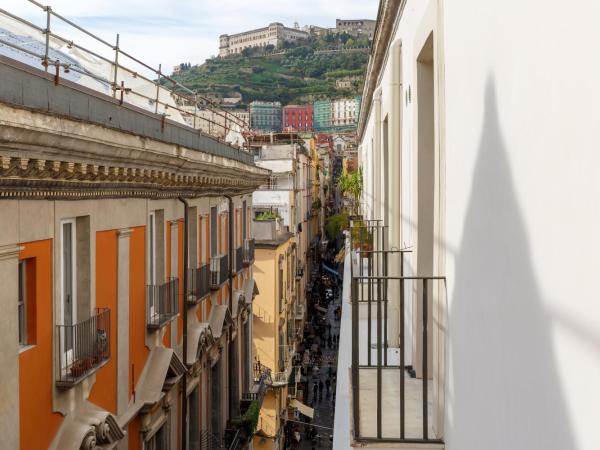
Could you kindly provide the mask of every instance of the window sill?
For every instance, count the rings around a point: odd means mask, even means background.
[[[34,344],[28,344],[30,345],[20,346],[19,350],[19,354],[23,353],[27,351],[36,347],[38,345]]]

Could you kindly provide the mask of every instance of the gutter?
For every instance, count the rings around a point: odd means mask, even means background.
[[[233,200],[231,196],[227,195],[223,195],[228,201],[229,216],[228,233],[229,237],[228,242],[228,265],[229,301],[229,305],[230,311],[233,311],[233,239],[234,229],[233,231],[234,221]]]
[[[187,328],[188,330],[187,315],[188,270],[189,260],[189,238],[188,234],[189,230],[189,205],[186,199],[181,197],[177,198],[184,204],[184,241],[183,245],[184,249],[183,274],[183,309],[182,313],[183,317],[183,330],[182,334],[183,344],[183,363],[187,371],[188,367],[187,360]],[[182,411],[182,419],[181,438],[182,448],[187,448],[187,431],[188,427],[187,420],[187,372],[182,378],[182,401],[181,405]]]

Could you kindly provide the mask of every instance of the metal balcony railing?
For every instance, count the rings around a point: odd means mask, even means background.
[[[110,357],[110,308],[98,308],[95,315],[81,322],[71,325],[56,325],[57,354],[58,362],[57,366],[56,385],[60,388],[67,388],[76,384],[106,363]]]
[[[245,239],[244,241],[243,254],[243,263],[246,265],[250,265],[254,262],[255,256],[255,239]]]
[[[126,50],[119,42],[118,33],[115,41],[109,42],[58,13],[54,8],[49,8],[35,1],[30,1],[38,8],[27,19],[0,8],[3,30],[0,43],[10,57],[20,56],[21,62],[46,71],[54,76],[57,84],[64,79],[101,93],[111,95],[120,105],[129,104],[160,117],[163,124],[167,120],[191,127],[222,141],[232,132],[239,133],[249,130],[249,122],[216,105],[212,100],[181,84],[167,73],[162,66],[152,66]],[[251,154],[246,150],[240,152],[245,162],[251,162]],[[33,22],[45,21],[43,28]]]
[[[179,304],[178,300],[179,294],[179,282],[178,278],[171,278],[162,285],[146,285],[146,316],[147,327],[150,329],[160,328],[170,321],[173,317],[177,315],[179,311]]]
[[[200,450],[227,450],[227,448],[223,445],[221,435],[205,430],[200,432]]]
[[[350,267],[351,285],[352,344],[351,351],[352,413],[354,439],[361,442],[418,443],[443,443],[442,437],[434,435],[429,419],[433,414],[432,373],[433,323],[432,312],[435,304],[445,293],[445,276],[406,276],[404,256],[412,251],[408,249],[388,249],[388,230],[382,221],[355,219],[351,220],[350,237],[352,263]],[[393,345],[397,352],[390,352],[388,325],[393,321],[399,325],[398,342]],[[407,338],[415,345],[417,352],[413,360],[414,367],[406,365]],[[383,398],[388,405],[391,399],[397,399],[397,408],[383,407]],[[405,324],[413,322],[413,317],[418,317],[417,321],[409,331]],[[386,420],[381,419],[385,408]],[[395,308],[388,307],[392,300]]]
[[[243,258],[243,247],[239,247],[234,249],[234,268],[235,272],[239,272],[244,269]]]
[[[188,304],[197,304],[206,296],[210,293],[209,281],[210,273],[208,264],[206,264],[194,269],[189,269],[188,278],[189,287],[188,288],[188,293],[186,297]]]
[[[219,289],[222,284],[227,280],[228,272],[228,255],[225,255],[219,256],[215,256],[211,257],[210,264],[210,288],[215,290]]]

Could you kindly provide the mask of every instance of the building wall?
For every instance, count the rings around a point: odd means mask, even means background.
[[[335,30],[339,33],[344,32],[348,33],[354,36],[365,35],[372,39],[375,30],[376,22],[375,20],[361,19],[336,19],[336,26]]]
[[[249,107],[250,115],[250,125],[252,129],[268,132],[273,131],[281,131],[282,108],[280,102],[269,102],[255,101],[250,103]]]
[[[286,335],[285,312],[291,299],[287,294],[288,290],[288,259],[292,257],[292,238],[288,239],[270,248],[263,248],[261,243],[257,240],[256,258],[254,266],[255,280],[260,287],[260,292],[256,297],[254,306],[253,329],[254,353],[261,363],[271,369],[273,375],[280,371],[279,363],[281,347],[285,343]],[[258,448],[278,449],[274,436],[282,426],[280,418],[282,412],[287,406],[287,387],[271,388],[266,396],[261,409],[259,421],[259,427],[263,426],[262,431],[272,437],[267,439],[267,443],[261,443],[258,435],[254,439],[254,445]],[[281,294],[284,308],[280,309],[279,300]],[[280,285],[280,260],[283,271]],[[284,342],[280,342],[280,331],[284,337]],[[296,289],[292,282],[291,289]]]
[[[295,42],[302,39],[308,39],[309,33],[297,29],[285,27],[280,23],[273,23],[266,27],[232,35],[221,35],[219,39],[219,56],[222,57],[240,53],[246,48],[261,47],[265,47],[269,45],[277,46],[284,42]]]
[[[313,109],[312,105],[306,105],[304,106],[284,106],[282,112],[282,125],[283,129],[290,129],[296,131],[311,131],[313,126]]]
[[[432,243],[431,271],[447,277],[445,292],[441,291],[433,313],[443,328],[434,337],[435,430],[445,437],[447,450],[479,449],[484,441],[487,449],[596,449],[600,444],[593,419],[595,399],[600,399],[600,389],[594,381],[600,371],[596,331],[600,326],[593,274],[599,246],[593,228],[599,213],[593,206],[598,188],[596,140],[598,91],[591,85],[600,73],[600,67],[590,55],[599,51],[593,17],[600,13],[596,4],[586,3],[575,9],[559,8],[542,12],[537,1],[522,6],[516,18],[512,2],[485,5],[469,0],[445,3],[408,1],[389,46],[388,58],[379,83],[381,101],[363,107],[369,108],[361,141],[361,164],[365,173],[364,212],[370,218],[385,218],[395,230],[392,238],[405,247]],[[383,125],[387,116],[389,148],[402,151],[388,154],[389,187],[385,188]],[[409,256],[409,271],[414,274],[420,266],[418,251]],[[427,221],[423,208],[431,214],[433,236],[422,225]],[[418,154],[428,145],[434,160],[427,162]],[[546,62],[560,55],[561,61],[549,73]],[[431,171],[425,178],[418,165],[429,164]],[[413,339],[408,344],[410,354],[419,341]],[[430,199],[425,202],[422,194],[430,190]],[[564,96],[564,85],[572,89]]]
[[[183,207],[177,200],[108,199],[89,201],[2,201],[2,208],[12,218],[3,239],[21,250],[7,267],[1,267],[3,277],[12,266],[15,274],[19,259],[27,262],[27,290],[29,326],[31,345],[18,350],[18,388],[15,395],[19,405],[10,413],[19,419],[18,433],[13,432],[17,443],[16,448],[50,448],[56,441],[63,418],[76,413],[86,400],[119,417],[133,400],[133,385],[138,383],[151,349],[157,346],[173,347],[181,355],[182,322],[181,314],[162,329],[152,332],[146,329],[146,220],[149,211],[161,208],[165,243],[175,242],[175,246],[168,245],[164,257],[165,276],[183,276]],[[91,252],[89,285],[91,294],[90,315],[95,308],[111,308],[110,357],[107,363],[76,385],[67,389],[56,389],[54,381],[57,372],[55,326],[59,321],[57,311],[59,294],[52,294],[60,280],[60,257],[56,254],[60,239],[53,227],[47,228],[43,224],[60,223],[61,219],[74,216],[90,216],[90,245]],[[199,217],[206,218],[212,205],[226,205],[222,198],[190,200]],[[139,449],[139,422],[135,417],[128,426],[129,432],[126,440],[130,448]],[[227,301],[228,289],[224,286],[205,301],[213,304]],[[241,288],[242,278],[251,277],[252,270],[249,266],[235,275],[234,284]],[[251,209],[251,195],[234,197],[234,208],[239,214],[243,199]],[[242,246],[241,220],[235,220],[236,247]],[[126,230],[127,258],[122,259],[121,242],[123,230]],[[126,295],[123,299],[119,292],[124,269],[126,273]],[[183,310],[183,286],[181,282],[179,294],[179,312]],[[12,299],[17,298],[18,282],[10,289]],[[203,396],[204,410],[210,412],[208,397]],[[202,305],[189,310],[190,315],[195,315]],[[251,222],[248,214],[248,237],[251,236]],[[85,278],[85,268],[81,267],[80,278]],[[172,436],[176,440],[178,431],[174,426]],[[123,311],[121,301],[127,302],[129,306]],[[247,370],[248,364],[240,364],[240,370]],[[8,423],[7,417],[2,413],[2,423]],[[176,262],[176,269],[170,261],[172,256]],[[220,251],[228,251],[224,242]],[[205,248],[210,240],[202,239]],[[201,427],[209,421],[204,418]],[[228,224],[224,217],[224,230]],[[121,354],[121,348],[125,353],[125,360]]]

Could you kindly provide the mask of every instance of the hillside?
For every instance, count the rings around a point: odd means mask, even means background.
[[[229,97],[241,94],[244,106],[254,100],[281,101],[283,105],[310,102],[316,99],[358,95],[362,89],[362,77],[368,58],[368,48],[357,48],[334,42],[335,51],[322,50],[320,41],[312,41],[300,46],[295,46],[285,49],[246,49],[242,55],[223,58],[211,58],[201,65],[186,67],[173,77],[184,85],[201,93],[214,93]],[[336,88],[336,79],[349,76],[360,77],[352,82],[349,88]]]

